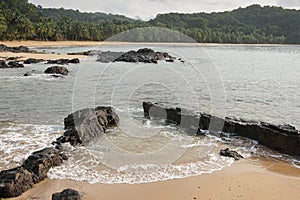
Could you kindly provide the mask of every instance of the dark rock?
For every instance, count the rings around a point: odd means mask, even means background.
[[[1,60],[0,61],[0,68],[9,68],[5,61]]]
[[[32,174],[27,170],[22,167],[12,168],[14,169],[5,170],[0,172],[0,198],[9,198],[16,197],[20,195],[24,192],[32,188],[33,187],[33,183]]]
[[[52,200],[81,200],[81,198],[79,192],[75,190],[71,189],[66,189],[61,192],[59,193],[54,193],[52,196]]]
[[[37,183],[43,180],[47,177],[47,174],[51,167],[57,166],[61,165],[63,161],[66,157],[59,149],[53,148],[46,148],[39,151],[37,151],[31,154],[25,161],[22,165],[22,167],[32,173],[32,175],[33,183]]]
[[[237,151],[229,150],[229,148],[227,148],[225,149],[220,151],[220,155],[227,157],[231,157],[235,159],[235,160],[239,160],[243,158],[244,157],[239,154],[240,153],[235,152]]]
[[[12,61],[8,62],[9,69],[10,68],[24,68],[24,65],[14,61]]]
[[[89,142],[103,133],[105,133],[106,129],[111,126],[116,126],[119,121],[119,118],[115,112],[112,107],[106,107],[102,106],[94,109],[89,108],[77,111],[67,116],[64,120],[65,129],[66,131],[63,135],[54,142],[59,144],[67,142],[74,146],[78,144],[87,143]]]
[[[47,177],[47,173],[51,167],[60,165],[63,161],[67,159],[67,156],[64,154],[62,152],[61,146],[45,148],[39,151],[34,152],[28,157],[20,167],[2,171],[0,173],[0,198],[7,198],[16,197],[20,195],[24,192],[32,188],[34,183],[37,183],[43,180]]]
[[[144,102],[143,106],[145,117],[149,118],[153,117],[156,118],[165,119],[170,122],[180,125],[180,127],[188,130],[194,131],[194,133],[201,134],[201,130],[208,130],[212,133],[217,133],[220,131],[231,134],[235,136],[240,136],[252,139],[257,141],[261,144],[269,148],[279,152],[284,153],[295,156],[300,156],[300,135],[298,130],[294,127],[290,125],[274,125],[269,123],[253,121],[249,121],[238,119],[234,119],[226,118],[225,120],[208,114],[202,113],[198,114],[191,112],[186,112],[179,108],[168,108],[155,104]],[[223,127],[222,130],[215,130],[210,127],[212,120],[217,126],[215,127]]]
[[[74,59],[69,60],[69,64],[70,63],[76,64],[81,62],[80,61],[78,58],[74,58]]]
[[[50,67],[45,70],[44,73],[49,74],[55,74],[68,75],[68,73],[69,73],[67,68],[58,66],[52,66],[54,67]]]
[[[35,64],[46,61],[42,59],[40,59],[30,58],[26,60],[25,59],[24,64]]]
[[[13,47],[9,47],[3,44],[0,44],[0,51],[5,52],[21,53],[33,53],[36,52],[29,49],[29,48],[25,46]]]
[[[77,58],[73,58],[75,59],[62,59],[54,60],[50,60],[45,64],[53,64],[66,65],[70,63],[75,64],[79,63],[81,61]]]
[[[159,60],[165,60],[170,62],[174,62],[175,58],[174,58],[167,53],[165,52],[155,52],[154,50],[146,48],[142,48],[144,49],[140,49],[137,51],[129,51],[124,53],[120,52],[99,52],[97,61],[102,62],[129,62],[136,63],[140,62],[145,63],[153,63],[157,64]]]

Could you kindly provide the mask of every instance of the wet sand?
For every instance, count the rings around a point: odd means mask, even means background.
[[[300,169],[292,167],[285,163],[274,161],[258,159],[248,159],[236,162],[232,165],[221,170],[210,174],[205,174],[194,177],[157,182],[145,184],[91,184],[84,182],[79,182],[68,180],[46,180],[34,186],[34,188],[15,199],[21,200],[26,199],[51,199],[52,193],[59,192],[67,188],[71,188],[79,191],[83,200],[97,200],[101,199],[118,200],[170,200],[192,200],[197,199],[214,200],[241,199],[239,200],[262,199],[280,200],[284,199],[291,200],[300,200]]]

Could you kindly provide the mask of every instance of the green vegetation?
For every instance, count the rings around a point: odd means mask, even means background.
[[[283,43],[300,44],[300,11],[267,6],[253,5],[246,8],[240,8],[232,11],[216,13],[205,13],[183,14],[178,13],[160,14],[154,19],[147,22],[131,19],[121,15],[116,15],[100,13],[82,13],[77,10],[55,9],[45,8],[31,4],[26,0],[0,0],[0,39],[5,40],[19,40],[24,39],[47,40],[104,40],[118,33],[128,30],[141,27],[157,27],[168,28],[180,32],[189,36],[198,42],[235,43]],[[147,36],[143,32],[135,41],[141,41],[145,40]],[[167,38],[157,38],[157,41],[165,41]],[[164,37],[162,33],[155,37]]]

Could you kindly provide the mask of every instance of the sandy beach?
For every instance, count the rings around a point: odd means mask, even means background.
[[[101,199],[120,200],[136,200],[140,199],[149,200],[166,200],[170,199],[175,200],[203,199],[208,200],[218,200],[237,199],[242,200],[261,199],[280,200],[285,199],[292,200],[296,200],[300,199],[300,169],[295,168],[281,162],[261,159],[246,159],[234,163],[234,164],[219,171],[216,171],[210,174],[204,174],[199,176],[180,179],[170,180],[145,184],[91,184],[84,182],[77,182],[69,180],[46,180],[34,186],[33,188],[14,200],[33,199],[51,199],[51,195],[56,192],[59,192],[67,188],[71,188],[79,191],[83,200],[97,200]]]

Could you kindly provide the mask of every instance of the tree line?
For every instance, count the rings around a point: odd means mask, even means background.
[[[205,13],[183,14],[179,13],[159,14],[153,19],[146,22],[144,21],[131,19],[121,15],[116,15],[101,13],[82,13],[77,10],[55,9],[45,9],[40,6],[36,6],[30,3],[26,0],[2,0],[0,3],[0,39],[5,40],[75,40],[87,41],[88,40],[101,41],[105,40],[119,33],[136,28],[147,27],[156,27],[167,28],[184,34],[199,42],[228,43],[276,43],[281,44],[285,43],[300,44],[300,11],[278,7],[252,5],[245,8],[241,8],[231,11],[216,13]],[[142,34],[142,29],[136,29],[141,31],[136,41],[146,41],[148,37],[146,32]],[[164,34],[156,34],[156,41],[165,41],[166,39]]]

